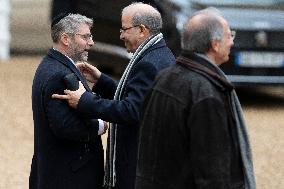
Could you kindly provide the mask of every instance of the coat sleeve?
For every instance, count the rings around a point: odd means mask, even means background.
[[[62,79],[64,75],[59,73],[50,78],[47,82],[43,89],[44,90],[43,101],[48,122],[52,130],[57,137],[70,140],[85,141],[93,141],[98,135],[98,121],[85,118],[77,112],[73,108],[69,107],[66,101],[55,99],[50,98],[54,93],[63,94],[63,90],[67,87],[64,84]]]
[[[92,118],[99,118],[110,122],[122,124],[138,124],[140,117],[140,110],[142,106],[144,100],[145,94],[152,85],[157,72],[157,70],[151,63],[147,62],[139,62],[134,69],[126,85],[125,92],[122,100],[112,100],[101,98],[86,91],[81,97],[78,104],[77,108],[82,114],[87,115]]]
[[[93,88],[93,92],[94,92],[99,95],[103,98],[112,100],[114,97],[115,92],[117,87],[117,82],[113,80],[113,79],[106,75],[102,73],[101,76],[96,84]]]
[[[192,165],[194,165],[193,170],[193,175],[195,183],[198,187],[197,188],[207,189],[211,188],[225,189],[230,188],[230,156],[231,158],[230,150],[231,138],[227,119],[227,115],[224,103],[212,97],[202,100],[194,105],[192,109],[187,123],[190,135],[189,139],[190,149],[190,154]]]

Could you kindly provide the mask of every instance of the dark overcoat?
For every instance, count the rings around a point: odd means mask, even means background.
[[[166,45],[164,40],[162,40],[150,47],[143,53],[133,67],[125,86],[122,97],[120,101],[112,100],[117,86],[117,83],[109,77],[103,74],[93,90],[102,97],[94,95],[90,92],[86,92],[82,95],[78,104],[78,110],[86,115],[95,118],[100,118],[107,121],[118,124],[117,129],[116,164],[116,188],[127,189],[133,189],[134,187],[135,176],[137,156],[137,141],[140,118],[140,111],[143,105],[144,97],[146,93],[152,85],[155,77],[159,71],[175,63],[175,58],[172,53]]]
[[[186,53],[181,57],[185,60],[196,62],[196,67],[188,67],[188,65],[178,64],[161,72],[157,77],[152,90],[147,97],[145,101],[145,112],[141,124],[138,150],[138,156],[136,185],[135,189],[244,189],[244,180],[235,120],[230,101],[230,94],[233,87],[226,79],[219,75],[215,67],[205,59],[194,54]]]
[[[101,138],[98,134],[98,121],[89,119],[78,113],[75,109],[71,108],[65,100],[51,99],[53,93],[62,94],[66,86],[63,80],[64,76],[70,73],[75,73],[79,80],[81,80],[87,90],[88,88],[86,82],[70,59],[54,49],[50,49],[48,53],[37,68],[33,82],[32,91],[32,105],[34,124],[34,155],[33,155],[29,185],[29,189],[98,189],[102,188],[103,180],[103,151]]]

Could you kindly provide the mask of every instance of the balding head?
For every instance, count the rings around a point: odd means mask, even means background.
[[[136,2],[138,3],[134,3],[126,7],[122,10],[122,15],[126,14],[131,15],[132,19],[132,25],[134,26],[139,25],[143,25],[147,28],[148,28],[151,34],[155,34],[159,33],[162,27],[162,19],[160,14],[157,9],[147,4],[142,3],[140,2]]]
[[[186,23],[183,30],[182,37],[182,46],[183,50],[204,54],[215,63],[219,65],[225,62],[229,59],[230,50],[233,44],[233,40],[231,30],[227,21],[223,18],[221,14],[218,10],[214,8],[205,9],[198,12],[191,17]]]
[[[195,14],[185,23],[182,34],[182,48],[185,50],[200,53],[206,53],[211,47],[211,41],[214,40],[221,40],[223,37],[224,32],[223,31],[222,21],[222,17],[218,14],[214,12],[206,11],[205,12],[206,8],[205,10],[201,11],[200,12]]]

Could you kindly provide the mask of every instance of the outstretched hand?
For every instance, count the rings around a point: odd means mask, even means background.
[[[91,65],[92,64],[84,63],[77,63],[76,65],[78,69],[79,69],[86,79],[88,81],[94,84],[96,84],[101,75],[101,73],[96,67]]]
[[[79,82],[79,86],[78,90],[74,91],[66,90],[64,90],[65,95],[55,94],[52,95],[52,98],[57,99],[67,100],[68,103],[71,107],[76,109],[79,101],[82,95],[86,90],[80,80]]]

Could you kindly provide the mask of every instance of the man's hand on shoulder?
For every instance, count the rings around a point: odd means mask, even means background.
[[[80,80],[79,83],[79,89],[75,91],[65,90],[64,91],[65,95],[55,94],[52,95],[52,98],[57,99],[67,100],[68,103],[71,107],[76,109],[79,101],[82,95],[86,90]]]

